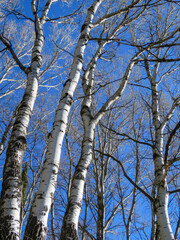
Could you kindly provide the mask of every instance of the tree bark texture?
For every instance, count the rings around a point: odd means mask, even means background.
[[[155,214],[157,215],[157,234],[159,235],[160,239],[167,240],[173,240],[174,238],[169,218],[168,211],[168,202],[169,196],[167,183],[166,178],[164,178],[165,171],[165,167],[163,153],[163,131],[166,123],[161,121],[159,111],[159,101],[158,88],[158,84],[156,81],[156,77],[159,64],[155,65],[153,74],[152,75],[148,63],[146,59],[145,64],[145,66],[148,77],[150,81],[152,92],[152,112],[153,122],[155,130],[155,135],[153,151],[153,157],[155,172],[155,185],[157,194],[156,195],[154,205]]]
[[[104,180],[103,176],[102,175],[101,178],[101,186],[99,190],[98,189],[97,204],[98,211],[97,228],[97,240],[104,240],[105,238],[105,211],[104,194],[104,183],[103,179]],[[103,175],[103,173],[101,174]]]
[[[32,67],[27,79],[27,84],[24,96],[22,101],[18,110],[17,116],[14,124],[8,145],[5,164],[3,172],[3,181],[1,194],[0,207],[0,233],[2,237],[0,239],[19,239],[20,223],[20,212],[22,196],[21,181],[21,168],[23,157],[25,151],[27,146],[26,139],[27,130],[32,112],[37,93],[38,88],[37,73],[40,65],[39,60],[35,62],[32,62]],[[7,231],[10,231],[9,238],[7,232]],[[6,228],[6,234],[3,233]]]
[[[38,191],[36,192],[35,196],[30,213],[30,216],[27,225],[25,233],[24,240],[31,238],[31,223],[34,218],[34,222],[38,225],[33,226],[38,229],[40,228],[37,226],[42,226],[45,231],[47,228],[47,222],[52,200],[56,189],[58,169],[59,169],[61,149],[64,136],[68,120],[69,111],[73,102],[73,95],[79,80],[83,62],[84,56],[84,52],[88,41],[89,35],[91,28],[91,24],[98,7],[101,4],[102,0],[95,0],[91,7],[88,10],[84,24],[82,25],[80,37],[75,50],[74,57],[70,74],[68,79],[65,83],[64,86],[56,113],[52,131],[51,131],[48,143],[47,151],[43,168],[42,175]],[[38,232],[36,233],[39,234],[39,239],[45,239],[46,231]],[[72,225],[72,230],[74,227]]]
[[[100,120],[104,115],[106,111],[111,105],[113,102],[120,98],[126,86],[132,69],[134,64],[134,58],[131,60],[125,72],[124,77],[121,82],[119,87],[115,93],[108,99],[99,111],[94,117],[91,115],[91,111],[90,109],[92,101],[91,96],[92,92],[92,88],[94,81],[94,71],[96,66],[97,60],[97,56],[96,58],[92,58],[92,60],[88,66],[87,70],[84,75],[82,81],[83,89],[85,96],[82,104],[81,111],[81,116],[83,124],[84,130],[84,134],[81,151],[81,156],[79,161],[75,169],[72,181],[70,196],[68,200],[68,204],[66,210],[63,220],[63,225],[61,231],[60,240],[73,239],[78,239],[78,223],[82,205],[84,188],[85,183],[88,169],[92,159],[93,148],[94,134],[95,128]]]
[[[44,20],[43,18],[40,20],[34,7],[35,2],[32,0],[32,10],[35,17],[35,31],[36,35],[32,51],[31,60],[31,64],[29,68],[24,71],[27,75],[27,84],[23,98],[18,108],[17,113],[8,145],[5,164],[3,172],[3,179],[1,195],[0,204],[0,239],[5,240],[16,240],[20,239],[20,234],[21,218],[20,218],[22,202],[22,178],[21,172],[23,157],[25,151],[27,146],[26,137],[29,123],[32,113],[37,94],[38,88],[38,77],[42,61],[42,57],[41,53],[44,42],[44,35],[42,27],[43,27]],[[46,15],[49,8],[44,11],[42,16]],[[48,1],[50,5],[51,1]]]
[[[92,152],[94,136],[94,132],[95,126],[93,123],[89,123],[89,125],[85,130],[85,132],[82,144],[82,150],[80,159],[75,169],[75,172],[73,176],[71,188],[70,196],[68,200],[68,204],[63,221],[63,225],[62,227],[60,239],[62,240],[69,239],[79,239],[78,236],[78,224],[79,216],[81,211],[83,196],[85,182],[87,174],[87,171],[91,161],[92,157]]]

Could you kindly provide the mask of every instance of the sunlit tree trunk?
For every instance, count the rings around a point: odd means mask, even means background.
[[[104,115],[106,111],[111,105],[113,103],[120,98],[125,88],[134,64],[134,59],[138,54],[132,58],[126,70],[123,78],[118,89],[105,103],[96,115],[93,117],[91,113],[91,109],[90,109],[92,101],[91,97],[92,93],[92,88],[94,81],[94,72],[97,62],[97,58],[93,58],[91,63],[89,64],[88,68],[83,77],[82,82],[83,88],[85,95],[82,105],[81,110],[81,116],[83,124],[84,130],[84,135],[82,143],[81,154],[80,160],[77,165],[73,176],[71,188],[70,195],[63,220],[63,225],[61,231],[60,240],[73,239],[78,240],[78,223],[82,205],[84,188],[85,183],[88,169],[92,159],[93,148],[94,134],[95,128]]]
[[[92,157],[95,126],[96,126],[91,115],[91,111],[90,109],[92,101],[91,96],[94,79],[94,69],[96,65],[97,57],[95,61],[92,62],[91,68],[87,69],[86,73],[84,74],[82,82],[83,82],[83,88],[85,95],[82,105],[81,110],[81,117],[83,122],[84,130],[84,134],[81,151],[81,156],[79,161],[75,169],[75,172],[73,176],[68,204],[66,210],[63,220],[63,224],[60,237],[61,240],[70,239],[79,240],[78,233],[78,223],[79,217],[81,210],[83,197],[84,187],[86,179],[88,168],[90,164]]]
[[[165,121],[161,121],[160,117],[159,108],[159,103],[158,84],[156,81],[156,77],[159,64],[155,65],[153,74],[151,74],[150,68],[147,60],[145,60],[145,66],[149,80],[150,80],[152,92],[152,112],[153,122],[155,130],[155,135],[153,151],[153,156],[155,172],[155,179],[156,195],[154,205],[154,209],[157,216],[157,234],[159,235],[160,239],[167,240],[173,240],[174,238],[169,218],[168,211],[168,202],[169,196],[167,182],[165,174],[165,166],[163,154],[163,131],[166,124],[170,117],[170,114],[166,120]],[[172,111],[174,110],[173,108]]]
[[[94,136],[94,131],[95,125],[91,122],[89,126],[87,126],[86,133],[83,140],[82,147],[81,157],[79,162],[77,166],[76,165],[75,173],[73,176],[71,188],[70,196],[68,200],[68,206],[67,206],[65,215],[63,221],[63,227],[62,227],[60,239],[64,240],[65,239],[79,239],[78,236],[78,221],[81,210],[85,182],[88,168],[92,158],[92,152]]]
[[[32,61],[30,69],[27,78],[27,84],[24,96],[19,108],[9,141],[6,156],[6,160],[3,172],[3,182],[2,187],[0,207],[1,223],[1,229],[0,238],[5,239],[19,239],[21,198],[22,197],[21,188],[21,168],[23,156],[27,146],[26,139],[27,130],[32,112],[37,93],[38,87],[38,75],[41,63],[41,56],[40,52],[42,48],[43,42],[43,38],[42,29],[39,29],[39,35],[40,39],[36,40],[34,46],[32,54]],[[40,49],[37,54],[37,48]]]
[[[52,200],[56,189],[58,169],[59,169],[60,158],[62,143],[64,136],[68,119],[69,112],[73,101],[73,95],[79,80],[83,62],[84,56],[84,52],[88,41],[89,35],[91,28],[91,24],[98,7],[101,4],[102,0],[95,0],[91,7],[88,9],[85,21],[81,29],[81,33],[75,50],[74,57],[70,74],[68,79],[65,83],[64,86],[56,113],[52,131],[49,136],[49,139],[45,161],[44,163],[42,175],[39,187],[34,199],[27,224],[24,239],[28,239],[33,236],[34,238],[37,237],[40,239],[45,239],[47,230],[47,222]],[[32,225],[34,230],[32,233]]]
[[[3,172],[3,180],[0,203],[0,239],[20,239],[20,219],[22,200],[22,188],[21,169],[23,157],[25,151],[27,146],[26,137],[29,123],[32,113],[37,94],[38,86],[38,76],[40,69],[42,61],[41,53],[44,41],[44,36],[42,27],[51,3],[53,1],[49,1],[44,10],[41,19],[38,18],[35,8],[35,1],[32,1],[32,10],[35,17],[35,29],[36,37],[34,43],[33,50],[32,48],[31,64],[28,69],[24,68],[24,70],[27,75],[27,84],[23,98],[18,108],[17,113],[13,127],[8,145],[5,164]]]

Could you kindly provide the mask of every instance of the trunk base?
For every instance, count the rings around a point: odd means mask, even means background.
[[[30,216],[28,220],[28,224],[27,224],[23,240],[30,240],[28,239],[37,240],[46,240],[47,229],[48,228],[44,226],[41,221],[38,220],[36,216]]]
[[[5,218],[2,219],[1,217],[0,222],[0,240],[18,240],[20,239],[18,234],[14,232],[13,231],[13,230],[9,228],[9,224],[7,220],[6,222]],[[9,218],[7,215],[6,217],[9,219]],[[11,216],[10,217],[11,219]]]
[[[68,224],[64,223],[62,228],[60,238],[59,240],[79,240],[78,233],[77,235],[77,230],[75,229],[75,225],[73,224]]]

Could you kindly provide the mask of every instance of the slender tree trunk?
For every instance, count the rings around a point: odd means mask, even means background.
[[[92,21],[97,10],[102,1],[103,0],[95,0],[91,7],[88,10],[86,18],[84,23],[81,29],[81,34],[76,47],[73,61],[71,71],[69,77],[64,86],[56,113],[52,131],[51,131],[48,143],[47,151],[45,160],[41,179],[39,188],[35,196],[30,213],[29,219],[28,220],[24,237],[24,240],[28,239],[32,237],[40,239],[45,239],[47,230],[47,222],[52,200],[56,189],[58,169],[59,169],[61,149],[64,136],[68,119],[69,112],[73,101],[73,95],[79,80],[83,62],[84,57],[84,53],[88,40]],[[32,234],[32,228],[34,229]]]
[[[32,112],[37,93],[38,88],[37,73],[39,70],[40,65],[39,59],[32,62],[32,66],[29,74],[28,74],[26,90],[19,108],[9,141],[7,150],[6,155],[6,159],[4,168],[3,173],[3,181],[1,194],[0,207],[0,239],[19,239],[20,227],[20,213],[22,196],[21,179],[21,168],[23,157],[25,151],[27,146],[26,139],[27,130]]]
[[[151,202],[151,206],[152,218],[152,225],[151,232],[151,236],[150,240],[159,240],[157,225],[157,215],[156,217],[154,202]],[[156,197],[156,186],[157,185],[153,184],[152,193],[152,195],[151,195],[154,200]]]
[[[166,124],[162,124],[160,117],[159,110],[159,101],[158,88],[158,84],[156,81],[156,77],[159,64],[156,64],[154,70],[153,75],[151,74],[148,62],[146,59],[145,64],[147,74],[151,84],[152,94],[152,112],[153,120],[155,131],[155,139],[153,151],[153,156],[155,172],[155,185],[157,189],[157,194],[155,200],[154,206],[155,212],[157,216],[157,234],[159,235],[160,239],[167,240],[173,240],[174,238],[169,218],[168,211],[168,197],[169,199],[168,188],[166,178],[166,176],[164,179],[165,173],[165,167],[163,155],[163,132],[165,125]]]
[[[138,53],[131,60],[126,70],[122,81],[121,82],[119,87],[115,93],[109,98],[96,115],[92,117],[90,109],[92,100],[91,98],[93,82],[94,82],[94,72],[97,60],[97,58],[93,58],[91,64],[90,62],[91,67],[88,66],[88,71],[84,74],[83,79],[83,88],[85,95],[82,105],[81,111],[81,115],[83,123],[84,129],[84,137],[82,142],[81,155],[80,159],[77,165],[73,176],[71,188],[70,196],[68,200],[68,204],[66,210],[63,220],[63,225],[61,231],[60,240],[73,239],[78,240],[78,223],[82,205],[83,197],[84,186],[87,174],[87,171],[92,159],[93,144],[95,127],[104,115],[106,111],[111,105],[115,101],[120,98],[127,84],[132,68],[134,64],[134,58],[140,53]]]
[[[68,204],[66,210],[63,220],[63,224],[62,226],[60,238],[61,240],[72,239],[77,240],[79,239],[78,234],[78,223],[82,205],[84,188],[85,183],[88,169],[92,159],[93,149],[94,133],[96,125],[95,124],[92,117],[90,108],[91,106],[92,100],[91,96],[93,83],[94,83],[94,70],[96,65],[97,59],[97,55],[96,58],[91,61],[88,66],[86,71],[83,76],[82,81],[83,89],[85,96],[82,104],[81,111],[81,116],[83,124],[84,130],[84,134],[81,151],[81,156],[79,161],[75,169],[71,185],[70,195],[68,200]]]
[[[157,215],[157,228],[159,232],[160,239],[166,240],[173,240],[174,236],[172,231],[168,213],[168,202],[169,196],[167,183],[165,178],[164,180],[164,164],[161,149],[155,149],[154,152],[155,172],[155,180],[157,187],[157,194],[155,202],[155,211]],[[161,139],[161,146],[162,148],[162,141]]]
[[[126,228],[126,232],[127,240],[130,240],[130,233],[131,223],[135,207],[136,200],[136,196],[137,188],[134,187],[133,193],[133,197],[131,206],[129,216],[127,222]],[[136,142],[136,170],[135,183],[138,184],[139,178],[140,165],[139,152],[139,146]]]
[[[68,204],[63,221],[63,226],[62,226],[60,239],[63,240],[69,239],[78,240],[78,221],[81,210],[82,204],[83,194],[84,190],[84,186],[87,174],[87,171],[91,161],[92,157],[94,134],[95,125],[91,123],[90,123],[86,130],[82,144],[82,150],[80,159],[76,167],[75,172],[73,176],[71,188],[70,196],[68,200]]]
[[[98,189],[97,204],[98,211],[97,228],[97,240],[104,240],[105,238],[105,225],[104,227],[105,219],[105,211],[104,194],[104,182],[102,180],[105,178],[101,177],[101,185],[99,191]]]
[[[31,3],[32,9],[35,19],[35,33],[36,35],[32,51],[31,60],[31,64],[29,68],[24,71],[27,73],[27,84],[23,98],[18,108],[17,113],[8,145],[6,156],[6,160],[3,172],[3,180],[0,203],[0,239],[5,240],[16,240],[20,239],[21,214],[22,198],[22,178],[21,171],[23,156],[27,146],[26,140],[26,136],[29,123],[32,113],[37,94],[38,88],[38,77],[42,61],[42,57],[41,53],[44,42],[44,34],[42,28],[50,6],[52,2],[51,0],[47,1],[46,7],[44,8],[41,19],[37,16],[37,12],[35,8],[35,1],[33,0]]]

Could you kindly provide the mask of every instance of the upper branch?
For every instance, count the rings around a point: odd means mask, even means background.
[[[49,11],[50,7],[52,3],[58,1],[56,0],[49,0],[47,1],[42,13],[40,20],[43,25],[46,20],[47,16],[47,15]]]
[[[180,189],[176,189],[176,190],[169,191],[169,194],[171,194],[175,193],[180,192]]]
[[[164,179],[165,179],[168,173],[168,169],[169,165],[173,164],[170,162],[172,161],[168,161],[168,153],[169,149],[172,139],[176,132],[180,127],[180,120],[176,125],[174,129],[172,131],[167,141],[165,149],[164,162],[165,168]]]
[[[111,155],[110,154],[102,153],[102,152],[98,150],[94,150],[102,154],[111,158],[115,161],[120,165],[124,175],[133,186],[134,184],[134,188],[135,187],[141,192],[152,202],[154,201],[152,197],[141,188],[128,176],[126,172],[122,163],[120,162],[122,161],[120,161]]]
[[[12,45],[9,40],[5,37],[1,35],[0,34],[0,39],[2,42],[4,44],[11,54],[13,58],[22,71],[27,74],[28,72],[28,68],[23,65],[14,51],[12,47]]]
[[[117,135],[124,137],[127,137],[128,139],[140,144],[146,145],[151,147],[152,149],[153,147],[153,145],[147,142],[143,142],[135,139],[131,137],[127,134],[123,133],[119,133],[112,129],[107,127],[106,126],[102,124],[102,126],[106,128],[110,131],[116,134]]]
[[[175,110],[180,104],[180,96],[178,97],[174,100],[174,101],[170,110],[166,116],[165,117],[162,123],[161,124],[161,128],[164,128],[168,122],[171,117],[172,117]]]
[[[172,139],[176,132],[180,127],[180,120],[176,125],[174,129],[172,130],[170,135],[168,139],[166,144],[165,151],[164,161],[167,162],[168,158],[168,153],[171,141],[172,141]]]
[[[100,122],[99,121],[103,116],[107,110],[111,105],[114,102],[119,99],[119,98],[122,94],[126,86],[129,79],[130,74],[134,65],[134,61],[143,51],[143,50],[139,52],[131,59],[129,64],[127,68],[126,69],[124,76],[121,82],[119,87],[115,93],[108,99],[97,113],[94,118],[94,122],[96,123]]]
[[[98,20],[94,23],[92,25],[93,28],[98,26],[98,25],[102,23],[108,19],[113,17],[123,12],[125,12],[132,8],[138,3],[141,1],[139,0],[137,0],[135,1],[129,5],[124,8],[118,10],[112,13],[107,14]]]

